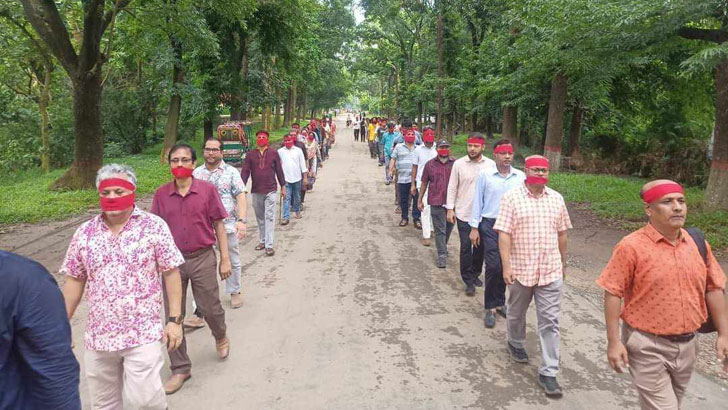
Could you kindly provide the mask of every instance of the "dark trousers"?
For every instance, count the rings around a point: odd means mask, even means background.
[[[401,214],[402,220],[409,220],[409,211],[410,205],[412,208],[412,216],[414,221],[420,220],[420,211],[417,206],[417,202],[416,197],[412,197],[410,193],[411,187],[411,183],[398,183],[397,187],[399,194],[399,201],[401,209]]]
[[[498,244],[498,233],[492,229],[496,219],[483,218],[479,226],[479,230],[480,240],[484,249],[485,274],[484,287],[484,305],[485,309],[493,309],[497,307],[505,305],[505,299],[506,285],[503,278],[502,271],[502,266]]]
[[[443,258],[447,257],[447,244],[453,229],[454,225],[446,220],[446,216],[447,210],[442,206],[436,206],[430,205],[432,222],[435,233],[435,241],[438,257]]]
[[[360,129],[356,128],[354,130],[354,135],[355,141],[358,141],[359,139],[359,130]]]
[[[471,229],[470,225],[466,222],[456,219],[460,240],[460,271],[463,282],[467,285],[474,285],[476,279],[480,274],[483,267],[483,262],[484,254],[482,241],[478,247],[473,246],[469,236]]]
[[[226,336],[225,313],[219,298],[219,287],[217,277],[217,260],[214,250],[210,248],[191,257],[185,257],[185,263],[179,267],[182,284],[182,306],[181,315],[185,315],[187,287],[191,285],[194,299],[201,314],[205,319],[215,339],[220,340]],[[169,353],[172,374],[181,374],[190,373],[191,367],[191,361],[187,353],[187,345],[183,329],[183,338],[180,347],[176,350]],[[166,289],[164,286],[164,301],[166,316],[169,316],[169,310]]]
[[[377,148],[376,144],[378,144],[374,141],[369,141],[369,145],[370,155],[371,158],[377,158]]]

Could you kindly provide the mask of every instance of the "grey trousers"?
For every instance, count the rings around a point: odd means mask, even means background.
[[[229,258],[231,263],[232,273],[230,277],[225,280],[225,293],[230,294],[239,293],[241,290],[241,266],[239,244],[236,234],[233,232],[227,234],[229,254]]]
[[[507,338],[509,343],[516,348],[523,348],[526,337],[526,313],[532,299],[535,299],[539,335],[542,358],[542,362],[538,370],[540,375],[556,377],[559,367],[559,344],[560,338],[559,319],[563,289],[563,280],[560,279],[544,286],[536,286],[530,287],[524,286],[516,280],[513,285],[508,286],[509,290],[507,301]]]
[[[439,258],[446,258],[448,254],[447,247],[447,243],[454,227],[454,224],[447,222],[446,215],[447,210],[442,206],[430,206],[430,212],[433,226],[435,233],[435,241],[438,257]]]
[[[266,248],[273,248],[274,238],[275,216],[277,205],[277,192],[275,191],[265,194],[252,193],[252,203],[258,225],[259,237],[259,243],[264,243]]]

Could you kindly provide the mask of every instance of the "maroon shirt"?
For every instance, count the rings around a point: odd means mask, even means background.
[[[192,183],[187,193],[184,197],[177,192],[174,180],[158,188],[154,196],[151,212],[162,218],[168,225],[176,245],[184,253],[194,252],[212,246],[217,241],[213,225],[214,221],[221,220],[228,217],[217,190],[211,183],[193,178]]]
[[[262,153],[257,149],[247,152],[241,173],[242,181],[247,185],[248,178],[252,176],[252,180],[251,193],[266,194],[277,191],[276,177],[281,186],[285,185],[285,180],[280,158],[277,152],[269,147]]]
[[[428,182],[427,193],[427,201],[430,206],[442,206],[446,203],[447,189],[450,176],[455,160],[450,158],[444,164],[437,156],[426,163],[421,177],[422,185]]]

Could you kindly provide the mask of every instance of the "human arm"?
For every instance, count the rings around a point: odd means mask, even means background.
[[[484,199],[486,179],[485,173],[481,173],[478,178],[475,185],[475,191],[471,208],[471,216],[469,222],[471,229],[469,237],[474,246],[479,246],[480,238],[478,227],[482,218],[482,214],[485,202]]]
[[[168,303],[168,315],[174,317],[181,317],[182,293],[181,278],[179,268],[174,268],[163,272],[163,277]],[[164,331],[164,335],[163,342],[170,352],[176,350],[181,344],[183,334],[181,324],[173,322],[167,322]]]
[[[716,356],[718,360],[723,362],[723,371],[728,373],[728,314],[726,314],[726,305],[724,292],[720,290],[711,290],[706,293],[705,298],[707,307],[718,334],[716,342]]]
[[[563,279],[567,278],[566,277],[566,269],[567,245],[568,241],[567,236],[567,231],[558,232],[558,246],[561,258]]]
[[[425,193],[428,189],[430,177],[429,178],[429,173],[430,168],[425,164],[423,171],[421,182],[421,186],[418,197],[418,208],[421,212],[424,211],[424,201],[423,203]]]
[[[457,161],[453,166],[451,174],[448,183],[446,199],[445,207],[447,210],[446,217],[447,221],[454,224],[455,222],[454,206],[457,193],[458,185],[458,180],[459,164]]]
[[[301,153],[299,161],[302,173],[303,181],[303,186],[307,185],[308,177],[308,168],[306,162],[305,154],[301,149]]]
[[[416,178],[418,166],[417,164],[413,164],[411,173],[413,180],[411,184],[411,190],[410,194],[414,197],[417,189],[416,184]]]
[[[510,233],[501,232],[498,233],[498,242],[499,252],[501,259],[504,282],[508,285],[512,285],[514,282],[514,277],[511,264],[511,248],[512,238]]]
[[[249,152],[245,157],[242,168],[241,173],[241,178],[244,184],[247,184],[247,182],[250,176],[251,170],[251,153]]]
[[[517,213],[517,208],[512,200],[507,193],[501,200],[499,210],[493,230],[498,232],[498,239],[499,253],[501,257],[503,272],[502,272],[505,283],[509,285],[513,284],[515,280],[515,276],[513,272],[511,260],[512,240],[512,235],[516,229]]]
[[[220,253],[220,267],[219,274],[221,279],[224,280],[231,276],[231,263],[229,257],[229,252],[227,240],[227,235],[223,221],[223,219],[218,219],[213,222],[213,224],[217,240]]]
[[[389,167],[390,169],[390,174],[392,174],[393,175],[395,173],[396,169],[395,165],[396,165],[397,154],[396,149],[392,151],[391,156]]]
[[[285,177],[283,172],[282,165],[280,157],[277,152],[273,151],[275,156],[273,163],[274,163],[276,177],[279,184],[281,188],[281,195],[285,197],[286,195],[286,184]]]
[[[607,337],[607,356],[610,367],[619,373],[623,373],[623,368],[628,368],[629,364],[628,353],[620,338],[619,325],[619,319],[621,312],[621,297],[615,295],[605,290],[604,295],[604,306]]]
[[[83,295],[86,283],[86,277],[79,278],[68,276],[66,276],[66,280],[64,284],[62,292],[68,321],[72,318],[80,302]]]

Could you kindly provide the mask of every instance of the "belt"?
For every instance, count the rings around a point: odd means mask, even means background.
[[[694,333],[689,333],[677,335],[657,335],[657,336],[672,342],[677,343],[682,343],[691,341],[696,335],[696,333],[692,332]]]
[[[207,247],[195,251],[189,252],[182,252],[184,258],[187,259],[192,259],[197,257],[212,249],[212,247]]]

